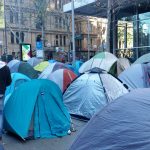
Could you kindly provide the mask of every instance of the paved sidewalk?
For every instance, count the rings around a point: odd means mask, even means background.
[[[5,135],[4,134],[3,139],[5,150],[68,150],[70,146],[74,140],[86,123],[87,122],[80,121],[73,119],[73,121],[75,128],[77,131],[72,133],[71,135],[66,136],[62,138],[47,139],[31,140],[25,141],[25,142],[13,136],[9,135]]]

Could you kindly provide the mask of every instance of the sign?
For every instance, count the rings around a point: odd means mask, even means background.
[[[44,57],[43,50],[43,46],[42,41],[37,41],[36,44],[36,57],[39,58],[43,58]]]
[[[42,50],[43,49],[42,42],[43,41],[37,41],[36,44],[36,49],[38,50]]]
[[[0,28],[5,28],[5,24],[4,11],[4,0],[1,0],[0,3]]]
[[[20,43],[21,55],[21,60],[23,61],[27,61],[32,57],[31,44],[25,43],[21,44]]]

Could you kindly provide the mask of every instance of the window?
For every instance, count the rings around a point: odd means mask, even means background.
[[[60,35],[60,46],[62,46],[62,35]]]
[[[18,17],[18,13],[16,11],[15,16],[15,23],[17,24],[19,21]]]
[[[21,37],[21,42],[24,42],[24,33],[22,31],[20,35]]]
[[[10,11],[10,23],[13,23],[13,13],[14,12]]]
[[[66,36],[64,36],[63,41],[64,46],[66,46]]]
[[[58,46],[58,35],[56,35],[56,46]]]
[[[59,18],[59,28],[62,28],[62,18]]]
[[[21,14],[21,19],[20,17],[21,21],[21,24],[24,25],[24,16],[22,12]]]
[[[16,43],[19,44],[19,32],[16,32]]]
[[[58,28],[58,19],[59,18],[55,17],[55,27]]]
[[[11,31],[11,43],[14,44],[14,35]]]

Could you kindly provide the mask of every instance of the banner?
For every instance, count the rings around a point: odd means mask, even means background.
[[[5,28],[5,21],[4,18],[5,20],[4,15],[4,0],[1,0],[0,3],[0,28]]]

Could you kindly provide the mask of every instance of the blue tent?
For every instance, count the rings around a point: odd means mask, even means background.
[[[11,95],[14,91],[14,90],[18,88],[18,86],[25,82],[32,80],[31,79],[24,75],[20,73],[12,73],[11,76],[12,80],[11,85],[7,87],[5,94],[5,103]]]
[[[139,89],[132,91],[132,92],[121,97],[107,106],[101,111],[94,116],[89,122],[85,128],[80,134],[74,142],[70,149],[71,150],[126,150],[149,150],[150,148],[150,133],[149,135],[150,129],[150,89]]]
[[[14,133],[21,137],[23,139],[28,138],[26,137],[32,136],[35,138],[46,138],[59,137],[63,136],[67,134],[70,128],[70,116],[65,106],[64,106],[61,92],[59,88],[56,84],[51,81],[47,80],[32,80],[21,85],[15,90],[5,105],[4,110],[5,125],[5,129]]]
[[[48,60],[49,63],[53,63],[58,62],[56,60],[52,59]]]
[[[79,69],[83,63],[82,61],[78,60],[76,60],[75,63],[72,64],[75,69],[79,72]]]

